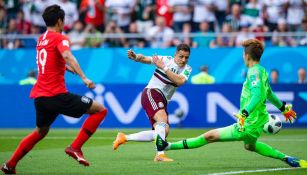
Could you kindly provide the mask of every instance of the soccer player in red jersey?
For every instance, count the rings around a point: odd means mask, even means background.
[[[59,114],[62,114],[77,118],[81,117],[85,113],[89,114],[84,123],[78,135],[71,145],[66,148],[65,152],[81,164],[85,166],[89,166],[89,162],[84,158],[81,149],[82,146],[96,130],[104,119],[107,113],[107,109],[97,102],[87,97],[73,94],[67,91],[64,79],[64,75],[66,70],[79,75],[86,86],[91,89],[95,88],[95,84],[89,79],[85,75],[81,69],[76,59],[72,54],[70,50],[70,43],[67,37],[61,34],[63,30],[65,12],[57,5],[54,5],[47,7],[42,15],[47,27],[47,31],[39,38],[36,49],[37,53],[38,79],[31,92],[30,97],[34,99],[36,114],[36,129],[22,140],[12,156],[0,169],[6,174],[16,174],[15,168],[18,162],[41,140],[47,135],[51,125]]]

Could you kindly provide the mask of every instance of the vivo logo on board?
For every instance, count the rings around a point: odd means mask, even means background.
[[[126,110],[124,110],[121,104],[121,99],[113,94],[112,91],[106,91],[106,89],[103,85],[99,84],[97,84],[95,90],[94,88],[93,92],[89,92],[85,93],[85,96],[89,97],[108,107],[110,113],[111,112],[112,112],[119,122],[123,124],[128,125],[133,122],[139,113],[142,112],[144,115],[145,118],[145,111],[142,110],[141,101],[141,92],[139,92],[131,102],[131,103],[130,107]],[[177,103],[178,107],[178,109],[181,109],[183,113],[182,120],[186,117],[189,111],[189,104],[187,99],[182,93],[178,92],[176,92],[173,96],[171,101],[173,102],[171,103]],[[175,116],[174,112],[170,112],[169,110],[169,120],[170,124],[177,124],[181,121]],[[74,124],[78,123],[81,119],[82,118],[73,118],[63,115],[65,121],[70,124]],[[122,97],[120,98],[124,98],[126,97]]]

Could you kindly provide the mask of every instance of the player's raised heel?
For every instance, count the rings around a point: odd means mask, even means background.
[[[83,157],[83,154],[81,150],[76,150],[74,149],[70,146],[69,146],[65,149],[65,153],[69,155],[71,157],[77,161],[81,164],[85,166],[89,166],[90,165],[88,161]]]
[[[160,154],[160,155],[157,154],[154,159],[155,162],[170,162],[175,161],[173,159],[169,158],[164,154]]]
[[[16,174],[16,172],[15,167],[10,167],[6,164],[8,163],[4,163],[2,167],[1,165],[1,171],[5,174]]]
[[[113,150],[119,149],[118,148],[121,144],[125,144],[127,142],[126,135],[123,133],[119,132],[117,135],[117,136],[114,142],[113,143]]]

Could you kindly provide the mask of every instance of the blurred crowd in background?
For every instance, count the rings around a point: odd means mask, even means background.
[[[192,76],[191,79],[191,83],[194,84],[212,84],[216,83],[214,75],[210,74],[208,65],[202,65],[201,67],[200,65],[199,71],[197,74]],[[307,73],[305,68],[303,67],[299,67],[297,70],[297,81],[291,83],[306,84],[307,84]],[[280,82],[279,70],[276,68],[275,68],[270,71],[269,80],[271,84],[277,84],[282,83],[284,82]],[[245,71],[242,75],[243,76],[245,80],[246,73]]]
[[[307,46],[307,0],[0,0],[0,48],[12,49],[19,48],[33,48],[36,44],[37,35],[42,33],[46,30],[44,22],[41,16],[45,8],[52,4],[57,4],[61,6],[65,12],[65,32],[69,37],[71,41],[73,50],[86,47],[92,48],[105,47],[136,47],[141,48],[145,47],[160,48],[165,48],[175,46],[179,43],[186,43],[193,47],[231,47],[240,46],[243,40],[252,38],[256,38],[262,41],[267,46]]]

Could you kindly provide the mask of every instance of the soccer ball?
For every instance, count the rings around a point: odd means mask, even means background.
[[[265,133],[270,134],[275,134],[279,132],[280,131],[282,127],[282,123],[279,117],[275,115],[271,114],[269,114],[269,121],[264,125],[263,130]]]

